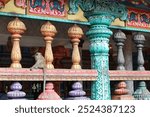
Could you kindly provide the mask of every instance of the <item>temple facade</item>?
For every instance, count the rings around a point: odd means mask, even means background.
[[[150,42],[149,38],[150,26],[150,2],[147,0],[99,0],[0,0],[0,63],[0,99],[22,99],[59,100],[63,99],[80,100],[143,100],[150,100],[150,81]],[[32,67],[38,60],[42,60],[41,57],[44,57],[44,63],[43,67]],[[41,56],[34,60],[34,58],[37,53]]]

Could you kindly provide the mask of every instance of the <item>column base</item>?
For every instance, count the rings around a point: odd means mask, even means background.
[[[22,68],[22,65],[19,63],[12,63],[10,67],[13,68]]]
[[[46,67],[48,69],[54,69],[54,66],[51,64],[47,64]]]
[[[81,66],[79,65],[72,65],[71,69],[81,69]]]

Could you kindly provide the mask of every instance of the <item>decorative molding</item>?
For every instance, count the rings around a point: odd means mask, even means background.
[[[29,15],[19,14],[15,14],[4,12],[0,12],[0,16],[4,16],[8,17],[12,16],[10,17],[19,17],[17,18],[21,17],[22,18],[34,19],[38,20],[37,19],[41,20],[52,21],[58,22],[69,23],[76,24],[89,25],[89,22],[79,21],[75,21],[67,19],[63,19],[51,17],[36,16],[32,15],[33,16]]]
[[[92,81],[96,80],[97,76],[98,75],[96,70],[76,70],[66,69],[48,70],[48,69],[45,71],[46,75],[46,81]],[[24,68],[19,69],[7,68],[0,68],[0,81],[43,81],[43,70],[41,69],[34,69],[31,71],[30,69]]]
[[[127,16],[127,9],[124,5],[120,4],[117,2],[115,2],[107,0],[70,0],[69,3],[69,9],[68,13],[71,14],[76,14],[78,11],[78,6],[83,10],[85,17],[89,18],[91,16],[95,16],[93,15],[97,16],[98,15],[107,16],[107,20],[109,15],[110,16],[114,19],[116,18],[120,18],[122,20],[126,20]]]
[[[132,80],[130,81],[135,80],[143,80],[141,81],[146,80],[150,80],[150,71],[115,71],[111,70],[110,72],[109,70],[110,80],[113,81],[121,81],[121,80],[123,81],[128,80]]]
[[[126,26],[129,27],[139,28],[142,29],[142,28],[145,29],[150,29],[150,22],[149,17],[150,19],[149,13],[150,12],[142,9],[130,8],[129,6],[128,11],[128,21],[126,22]]]
[[[22,18],[35,19],[43,20],[52,21],[59,22],[68,23],[77,24],[86,25],[90,25],[90,23],[88,22],[79,21],[75,21],[63,19],[56,18],[52,18],[37,16],[29,16],[21,14],[13,14],[4,12],[0,12],[0,16],[13,17],[18,17]],[[115,26],[111,25],[110,27],[109,25],[109,28],[114,29],[119,29],[124,30],[135,31],[146,32],[150,32],[150,30],[144,29],[135,28],[131,27],[127,27]]]
[[[27,8],[27,14],[31,15],[35,15],[48,16],[62,17],[66,17],[67,15],[67,11],[65,7],[66,1],[67,0],[60,0],[62,1],[56,0],[55,1],[49,0],[29,0]]]
[[[81,70],[63,69],[57,69],[53,70],[46,70],[46,80],[49,81],[95,81],[98,74],[99,73],[95,70]],[[24,68],[19,69],[7,68],[0,68],[0,81],[43,81],[43,70],[39,69],[33,69],[31,72],[30,69]],[[110,70],[109,72],[110,80],[113,81],[136,80],[150,80],[150,71],[124,71]]]

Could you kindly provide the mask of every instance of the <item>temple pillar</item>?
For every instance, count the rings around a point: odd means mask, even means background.
[[[108,71],[109,69],[109,64],[108,57],[109,47],[108,42],[109,44],[109,40],[108,38],[112,35],[112,31],[107,27],[109,26],[111,22],[109,20],[111,19],[104,18],[107,16],[103,16],[99,15],[101,16],[95,17],[96,18],[91,17],[90,21],[92,24],[90,27],[89,31],[87,33],[88,37],[90,40],[90,45],[91,61],[91,65],[92,69],[97,69],[98,71],[98,77],[96,82],[95,80],[92,84],[91,93],[91,99],[98,100],[106,100],[110,99],[110,83]],[[103,23],[104,22],[106,23]]]
[[[78,4],[84,13],[84,15],[88,20],[90,24],[90,28],[88,32],[86,33],[90,41],[90,48],[92,69],[97,69],[98,73],[98,75],[97,80],[92,83],[91,95],[91,99],[96,100],[107,100],[111,99],[110,90],[110,81],[108,72],[109,70],[109,62],[108,58],[109,46],[109,38],[112,34],[112,32],[109,28],[109,27],[113,21],[117,18],[119,18],[122,20],[126,20],[127,16],[127,11],[125,7],[126,6],[121,5],[117,2],[111,2],[108,0],[84,0],[70,0],[69,3],[69,13],[71,14],[75,14],[78,10]]]

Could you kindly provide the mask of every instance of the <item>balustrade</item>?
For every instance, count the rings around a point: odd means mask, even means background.
[[[124,62],[125,62],[123,53],[122,48],[123,50],[124,41],[126,38],[125,39],[125,34],[120,31],[118,31],[118,32],[114,34],[114,41],[116,42],[117,50],[117,70],[119,70],[118,72],[116,71],[110,71],[110,76],[111,80],[114,80],[115,77],[115,81],[121,80],[121,82],[119,82],[114,92],[114,96],[113,94],[112,99],[133,99],[132,95],[131,98],[129,98],[125,96],[127,93],[128,92],[126,88],[126,84],[125,84],[124,80],[140,80],[140,82],[137,88],[133,94],[134,98],[138,100],[149,100],[150,98],[150,93],[146,87],[146,83],[143,81],[141,80],[150,80],[150,75],[149,77],[150,72],[149,71],[145,71],[144,64],[144,59],[142,49],[144,47],[144,43],[145,39],[144,35],[140,33],[135,34],[133,40],[135,42],[137,49],[137,71],[125,71]],[[122,84],[124,85],[121,85]],[[126,98],[123,98],[124,97]]]
[[[12,41],[12,43],[13,45],[11,53],[11,57],[12,63],[10,67],[15,68],[21,68],[22,66],[20,63],[22,56],[21,57],[20,45],[19,43],[21,36],[22,38],[21,34],[23,34],[26,29],[26,28],[24,24],[24,23],[17,18],[16,18],[12,21],[10,21],[7,27],[8,31],[13,35],[11,35],[13,43]]]
[[[126,39],[126,35],[120,30],[114,34],[114,38],[113,38],[116,43],[117,49],[117,70],[125,70],[124,63],[125,65],[125,62],[123,52],[123,48],[124,42]]]
[[[81,58],[79,50],[79,42],[83,35],[83,31],[79,26],[75,25],[74,25],[68,29],[68,35],[70,39],[72,46],[72,64],[71,69],[54,69],[53,60],[54,60],[52,48],[52,42],[57,32],[56,27],[49,22],[45,22],[47,23],[43,24],[40,31],[44,38],[45,44],[45,54],[46,68],[48,69],[46,72],[46,80],[51,81],[76,81],[73,85],[73,91],[70,91],[69,95],[72,96],[70,99],[90,99],[86,97],[85,98],[85,93],[82,88],[82,84],[83,85],[81,81],[93,81],[97,80],[96,77],[98,76],[98,72],[95,70],[83,70],[81,64],[80,66]],[[148,90],[146,88],[146,84],[143,80],[150,80],[149,71],[145,71],[144,64],[144,59],[142,51],[142,49],[144,46],[145,36],[139,33],[137,33],[134,37],[134,41],[136,45],[138,51],[137,54],[137,65],[138,63],[137,71],[126,71],[125,66],[125,60],[123,50],[124,43],[126,39],[126,35],[120,30],[114,34],[114,38],[113,38],[116,44],[117,50],[117,66],[116,71],[109,71],[110,79],[111,80],[115,81],[119,81],[114,91],[114,95],[112,95],[112,99],[120,99],[118,100],[127,99],[150,99],[150,94]],[[16,81],[43,81],[43,71],[39,69],[31,71],[28,68],[22,68],[22,65],[20,63],[22,57],[20,49],[20,44],[19,42],[22,36],[21,35],[26,31],[26,27],[24,23],[17,18],[13,19],[15,20],[10,21],[7,28],[8,30],[11,34],[12,44],[11,56],[12,64],[9,66],[12,68],[0,68],[0,71],[1,81],[11,81],[9,80]],[[136,80],[137,77],[137,80],[141,80],[137,89],[134,93],[134,98],[130,95],[129,94],[125,80]],[[46,94],[42,94],[37,98],[40,99],[54,99],[53,96],[48,95],[50,91],[54,92],[52,83],[47,83],[46,88],[46,92],[49,92],[45,95]],[[12,93],[16,91],[21,92],[20,89],[14,88],[10,90],[15,90],[9,92],[8,95],[11,98],[10,92]],[[81,92],[81,95],[76,95],[76,90]],[[19,82],[15,82],[13,85],[17,85],[21,86]],[[15,68],[21,68],[23,69],[13,69]],[[11,97],[13,98],[20,98],[18,97]],[[61,99],[60,97],[57,99]]]
[[[144,59],[142,49],[144,46],[143,47],[145,39],[144,35],[143,35],[139,33],[137,33],[134,37],[134,41],[136,45],[138,53],[137,60],[138,67],[137,68],[138,71],[144,71],[145,69],[143,65],[144,65]],[[143,81],[142,80],[139,84],[139,85],[136,91],[135,91],[133,95],[134,95],[135,99],[140,100],[150,100],[150,93],[146,88],[146,83]]]
[[[126,39],[126,35],[120,30],[114,34],[114,38],[113,38],[116,43],[117,49],[117,70],[125,70],[125,65],[124,67],[125,61],[123,53],[123,46]],[[121,99],[119,100],[128,99],[133,99],[133,97],[129,95],[128,94],[128,90],[124,88],[126,88],[126,82],[122,81],[120,82],[119,82],[116,88],[119,88],[114,91],[114,96],[113,94],[112,99]]]
[[[71,38],[72,46],[73,46],[72,59],[73,64],[71,68],[72,69],[81,69],[81,67],[80,63],[81,59],[79,51],[79,47],[78,47],[80,40],[81,36],[82,38],[83,32],[82,30],[79,26],[75,25],[73,27],[69,28],[68,32],[68,36]]]
[[[56,27],[49,22],[46,22],[46,23],[42,25],[40,30],[42,35],[43,35],[45,43],[45,55],[44,53],[46,64],[46,69],[47,67],[46,74],[46,79],[44,80],[53,81],[79,81],[74,84],[80,83],[82,89],[82,82],[79,82],[82,81],[91,81],[96,80],[97,72],[96,70],[82,70],[82,68],[80,64],[81,59],[79,51],[79,44],[80,40],[83,35],[83,31],[82,30],[79,26],[75,25],[69,28],[68,33],[68,35],[71,41],[73,50],[72,51],[72,66],[70,70],[64,69],[66,70],[60,69],[54,69],[53,61],[54,57],[53,58],[52,43],[53,39],[57,32]],[[15,81],[11,87],[13,86],[13,87],[17,85],[18,87],[11,89],[12,91],[8,92],[8,97],[11,98],[19,98],[21,97],[15,97],[14,93],[17,91],[21,95],[24,93],[20,91],[22,87],[20,83],[17,81],[43,81],[43,71],[39,69],[30,71],[30,69],[28,68],[23,68],[20,62],[22,57],[21,54],[20,44],[19,42],[22,36],[20,35],[25,32],[26,28],[23,22],[16,18],[8,24],[8,31],[11,33],[12,43],[11,57],[12,61],[11,68],[0,68],[1,74],[2,77],[3,74],[3,78],[1,77],[1,81]],[[47,83],[46,86],[45,92],[41,93],[38,98],[39,99],[54,99],[54,95],[50,95],[51,91],[52,92],[56,94],[53,89],[53,84],[51,83]],[[14,68],[21,68],[23,69],[12,69]],[[84,96],[82,98],[89,99]],[[21,98],[26,95],[25,94],[25,92],[24,94]],[[60,97],[57,99],[61,99]],[[33,88],[35,87],[30,87]]]
[[[43,24],[41,28],[41,32],[44,37],[45,43],[46,43],[45,48],[45,54],[46,68],[49,69],[54,69],[54,67],[52,63],[53,61],[53,55],[52,48],[51,44],[53,40],[53,38],[57,32],[57,31],[54,25],[53,26],[50,22],[46,22],[48,23]]]

